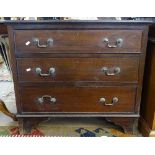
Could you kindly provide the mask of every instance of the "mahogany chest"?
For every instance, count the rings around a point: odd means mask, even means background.
[[[143,74],[145,61],[145,53],[147,41],[148,25],[144,22],[99,21],[34,21],[24,22],[20,21],[18,22],[8,22],[7,25],[9,34],[10,50],[10,61],[13,77],[15,89],[17,110],[18,112],[17,116],[20,124],[21,131],[25,132],[29,132],[37,123],[50,117],[103,117],[109,121],[121,126],[126,131],[133,131],[137,124],[141,99],[141,94],[143,78]]]

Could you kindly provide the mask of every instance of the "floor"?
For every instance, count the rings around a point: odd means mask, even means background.
[[[125,134],[117,127],[107,122],[101,118],[57,118],[53,118],[40,124],[36,129],[34,129],[30,135],[21,135],[19,131],[18,124],[18,123],[14,121],[10,118],[1,113],[0,114],[0,136],[54,136],[83,137],[98,137],[102,136],[117,137],[123,137],[142,136],[139,134],[137,135]],[[8,73],[5,65],[4,64],[0,64],[0,98],[5,102],[7,107],[12,113],[16,113],[17,112],[15,102],[14,89],[10,74]]]

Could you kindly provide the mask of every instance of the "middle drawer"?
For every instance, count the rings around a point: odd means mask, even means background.
[[[138,79],[139,57],[105,57],[103,58],[37,58],[33,59],[31,58],[19,59],[17,60],[18,70],[18,75],[19,81],[30,82],[40,82],[65,81],[94,81],[98,82],[101,81],[132,82],[136,82],[139,80]]]

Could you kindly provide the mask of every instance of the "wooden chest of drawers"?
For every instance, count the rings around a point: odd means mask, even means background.
[[[49,117],[104,117],[108,120],[122,126],[125,131],[132,131],[137,124],[141,99],[141,94],[145,56],[145,51],[147,39],[147,35],[148,27],[146,23],[138,22],[121,22],[111,21],[107,22],[101,21],[58,21],[52,22],[46,21],[38,22],[33,21],[31,22],[12,22],[8,23],[9,38],[11,50],[10,51],[10,60],[15,87],[18,114],[17,115],[22,131],[29,131],[36,123]]]

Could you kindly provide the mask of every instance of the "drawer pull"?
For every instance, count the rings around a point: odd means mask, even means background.
[[[50,76],[55,74],[55,68],[52,67],[49,69],[49,73],[45,74],[46,73],[41,73],[42,71],[42,69],[38,67],[36,69],[36,73],[41,76],[44,77]]]
[[[49,103],[55,103],[56,102],[56,98],[52,97],[49,95],[45,95],[43,96],[39,98],[38,97],[38,101],[40,104],[44,103],[45,99],[47,99],[51,102]]]
[[[99,102],[107,106],[111,106],[118,102],[120,100],[116,97],[114,97],[113,96],[112,101],[111,103],[107,103],[105,98],[101,97],[103,98],[100,98]]]
[[[34,44],[39,48],[47,48],[49,46],[53,45],[53,40],[54,39],[50,38],[47,40],[45,45],[43,45],[45,44],[41,45],[39,39],[38,38],[34,38],[33,41]]]
[[[120,73],[121,69],[118,67],[113,68],[113,71],[112,69],[108,69],[108,67],[103,67],[101,70],[104,74],[108,76],[112,76],[116,75]]]
[[[115,45],[111,45],[109,42],[109,39],[107,38],[103,38],[102,42],[103,40],[103,44],[104,43],[108,46],[106,47],[112,48],[121,47],[123,43],[123,39],[122,38],[118,38],[115,43]]]

